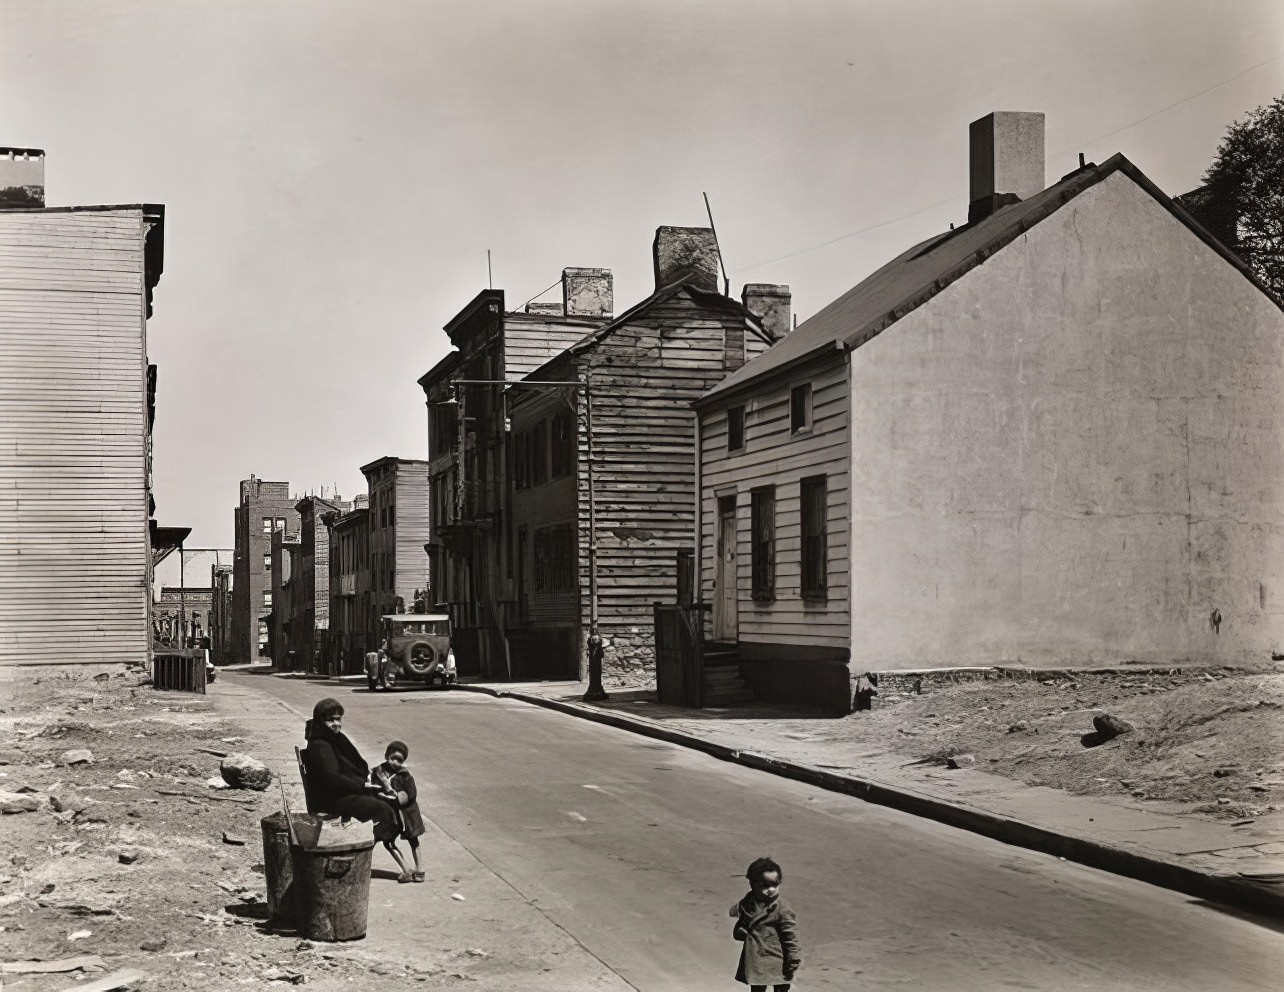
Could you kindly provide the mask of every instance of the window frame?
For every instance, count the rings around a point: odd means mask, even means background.
[[[775,600],[776,557],[775,553],[776,507],[775,485],[751,488],[750,512],[751,522],[751,596],[754,602],[767,603]]]
[[[811,381],[791,387],[789,401],[790,427],[791,436],[808,432],[812,429],[814,420],[814,393]]]
[[[746,446],[745,431],[746,409],[744,404],[728,407],[726,413],[727,453],[734,453],[744,452]],[[738,425],[733,432],[733,422]]]
[[[805,602],[822,603],[827,600],[828,559],[827,550],[827,519],[828,499],[827,478],[824,474],[801,479],[799,485],[800,573],[800,596]]]

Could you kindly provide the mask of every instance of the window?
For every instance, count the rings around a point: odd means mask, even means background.
[[[808,429],[812,426],[812,388],[810,383],[792,388],[790,396],[790,415],[791,433],[795,434]]]
[[[263,556],[263,563],[264,569],[270,571],[272,566],[272,556],[270,552],[265,552]]]
[[[523,432],[516,435],[513,446],[514,458],[514,483],[516,489],[525,489],[529,485],[528,476],[528,463],[526,443],[527,439],[527,433]]]
[[[827,499],[826,479],[823,475],[803,479],[800,484],[801,546],[801,594],[804,599],[825,600],[827,593],[827,564],[826,521]]]
[[[272,592],[266,589],[263,593],[263,605],[266,609],[272,607]]]
[[[552,477],[556,479],[571,475],[573,471],[576,451],[572,415],[566,412],[560,412],[552,418]]]
[[[262,533],[269,535],[272,533],[273,528],[272,517],[262,517]]]
[[[744,430],[745,410],[743,406],[728,408],[727,415],[727,451],[739,451],[744,449]]]
[[[751,550],[752,599],[759,602],[768,602],[774,599],[775,589],[775,564],[774,553],[775,523],[775,486],[751,490],[751,519],[752,523]]]
[[[540,593],[573,592],[577,587],[575,549],[575,532],[572,523],[537,529],[534,534],[534,548],[533,577],[534,591]]]
[[[273,519],[273,530],[284,532],[285,531],[286,521],[284,517],[277,517]]]
[[[548,424],[546,420],[541,420],[534,429],[533,438],[532,473],[532,485],[540,485],[547,481],[548,475]]]
[[[390,504],[388,507],[388,526],[395,526],[395,504]]]

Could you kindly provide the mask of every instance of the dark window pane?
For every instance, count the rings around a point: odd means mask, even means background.
[[[729,408],[727,415],[728,419],[727,435],[728,441],[727,447],[729,451],[737,451],[744,448],[744,406]]]
[[[826,491],[826,480],[823,475],[802,480],[800,488],[801,535],[802,541],[801,593],[804,599],[824,599],[827,592]]]
[[[769,601],[774,599],[774,551],[775,501],[774,486],[753,490],[751,497],[752,537],[751,553],[752,596],[755,601]]]

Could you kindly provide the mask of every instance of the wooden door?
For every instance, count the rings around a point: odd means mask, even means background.
[[[736,496],[721,497],[718,502],[718,518],[717,555],[713,617],[713,635],[716,640],[737,640],[737,613],[738,591],[736,559]]]

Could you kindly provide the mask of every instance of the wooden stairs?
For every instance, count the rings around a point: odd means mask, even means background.
[[[746,684],[740,673],[738,651],[734,642],[712,642],[706,642],[703,649],[702,704],[704,708],[727,706],[752,702],[753,692]]]

